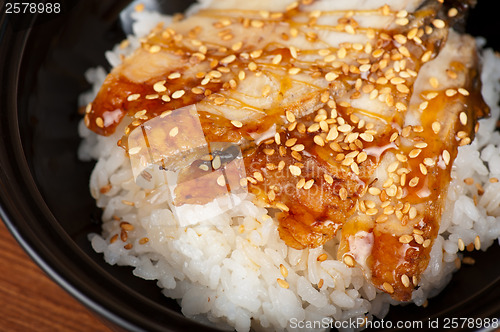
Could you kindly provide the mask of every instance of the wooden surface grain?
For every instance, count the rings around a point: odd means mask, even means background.
[[[112,330],[108,327],[97,317],[48,277],[29,257],[23,250],[9,232],[3,222],[0,221],[0,331],[8,332],[13,331],[31,331],[44,332],[63,331],[82,332],[86,331],[101,332],[111,332]]]

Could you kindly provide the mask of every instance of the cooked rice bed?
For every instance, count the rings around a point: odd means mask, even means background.
[[[161,174],[152,173],[151,189],[144,189],[135,182],[129,161],[122,149],[116,146],[119,136],[101,137],[92,133],[82,124],[80,132],[84,139],[80,151],[81,159],[93,158],[98,160],[91,178],[91,190],[99,207],[103,208],[103,235],[91,235],[92,245],[97,252],[103,252],[107,263],[134,266],[134,275],[151,280],[157,280],[165,295],[179,300],[185,316],[208,320],[221,326],[233,326],[240,332],[251,328],[279,330],[290,327],[290,319],[316,321],[328,316],[340,321],[358,317],[384,317],[393,301],[388,295],[376,290],[358,267],[350,268],[335,259],[339,236],[320,248],[297,250],[287,247],[278,235],[276,221],[269,217],[266,209],[255,206],[250,200],[244,201],[235,208],[200,225],[186,225],[179,221],[167,207],[171,197]],[[429,265],[413,295],[413,302],[422,306],[428,297],[437,293],[448,281],[460,264],[461,251],[468,247],[484,250],[500,237],[500,185],[497,179],[500,174],[500,135],[495,130],[495,120],[482,120],[476,139],[470,146],[461,147],[453,168],[446,206],[441,223],[440,233],[433,246]],[[498,95],[499,61],[492,51],[483,52],[484,67],[493,69],[483,71],[483,95],[492,109],[492,119],[498,118]],[[105,73],[101,70],[89,71],[88,79],[98,88],[102,83]],[[117,48],[108,55],[111,63],[116,64],[118,53],[124,51]],[[82,97],[82,106],[92,99],[93,93]],[[130,37],[131,45],[137,45],[137,39]],[[147,13],[143,18],[148,21]]]

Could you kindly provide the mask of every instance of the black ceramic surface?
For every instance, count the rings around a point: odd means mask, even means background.
[[[77,128],[80,117],[77,112],[77,95],[89,88],[83,76],[87,68],[106,64],[103,52],[124,38],[124,26],[118,15],[130,1],[61,0],[62,10],[60,14],[22,15],[5,14],[1,0],[0,26],[0,215],[16,238],[36,262],[58,283],[85,304],[117,326],[130,330],[161,331],[211,330],[182,316],[176,302],[164,297],[154,283],[134,277],[130,268],[111,266],[104,263],[102,256],[94,253],[87,238],[88,232],[98,232],[100,214],[88,192],[88,180],[93,163],[80,162],[75,154],[79,143]],[[500,317],[500,264],[495,262],[500,253],[500,247],[496,244],[485,253],[471,253],[477,264],[473,267],[465,267],[458,272],[444,291],[424,308],[412,305],[392,308],[386,320],[413,321],[449,317]],[[500,29],[500,23],[495,14],[494,1],[480,0],[478,6],[471,14],[468,29],[472,34],[486,36],[490,45],[500,50],[500,39],[495,35]],[[182,12],[191,3],[187,1],[154,1],[164,13]]]

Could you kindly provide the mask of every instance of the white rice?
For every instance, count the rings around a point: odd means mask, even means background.
[[[82,122],[79,129],[83,139],[78,156],[84,160],[97,159],[90,181],[91,192],[103,214],[102,235],[93,234],[89,236],[95,251],[104,254],[104,259],[110,264],[134,266],[134,275],[149,280],[156,280],[164,295],[178,300],[184,315],[222,327],[239,331],[258,330],[300,330],[298,322],[327,322],[332,318],[337,322],[366,317],[370,320],[375,316],[381,318],[387,314],[390,304],[399,304],[386,294],[379,291],[366,279],[359,268],[350,268],[335,259],[340,236],[319,248],[298,250],[287,247],[278,234],[276,221],[267,216],[267,210],[246,200],[232,209],[213,218],[190,225],[181,224],[170,207],[171,199],[167,185],[160,171],[153,173],[152,186],[145,188],[137,184],[133,177],[130,161],[116,144],[120,134],[109,137],[98,136],[87,129]],[[429,265],[422,277],[418,288],[413,294],[413,303],[422,305],[444,287],[457,267],[457,259],[461,257],[458,246],[459,238],[467,245],[478,236],[481,240],[481,250],[486,250],[500,235],[500,182],[492,183],[488,179],[500,176],[500,134],[495,129],[495,123],[500,113],[497,105],[500,94],[500,60],[491,49],[482,52],[483,66],[489,69],[482,72],[483,96],[491,108],[493,119],[480,121],[480,130],[472,144],[460,148],[452,170],[452,179],[439,234],[433,246]],[[134,13],[137,22],[132,26],[136,36],[145,35],[157,21],[169,22],[169,18],[153,13]],[[102,68],[88,70],[87,80],[93,84],[93,90],[81,96],[80,104],[84,105],[92,100],[107,74]],[[121,232],[120,225],[113,217],[118,217],[134,226],[134,230],[128,232],[127,243],[133,243],[132,249],[126,250],[120,238],[110,245],[111,238]],[[119,54],[127,54],[138,46],[138,37],[129,36],[130,46],[124,49],[117,47],[105,54],[113,67],[119,63]],[[280,272],[280,264],[288,270],[288,290],[279,286],[276,279],[285,279]],[[484,194],[479,195],[477,186],[464,184],[465,178],[472,178],[484,188]],[[102,194],[99,189],[109,184],[113,185],[109,192]],[[324,252],[329,256],[327,260],[320,262],[316,258]],[[325,324],[315,329],[308,327],[304,331],[324,330]],[[138,244],[144,236],[150,240],[144,244]],[[323,278],[323,285],[318,292],[317,283]]]

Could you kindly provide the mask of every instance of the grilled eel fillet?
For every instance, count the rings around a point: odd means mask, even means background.
[[[181,169],[179,179],[199,178],[199,181],[183,181],[176,189],[175,205],[206,204],[229,188],[214,172],[231,160],[231,148],[214,153],[216,144],[235,146],[242,159],[245,176],[241,177],[241,169],[226,170],[233,183],[253,193],[255,202],[277,211],[279,235],[289,246],[298,249],[321,246],[342,231],[338,257],[350,266],[360,265],[376,286],[398,300],[408,301],[428,263],[431,246],[437,235],[453,162],[458,146],[470,143],[477,128],[477,119],[489,113],[481,97],[477,52],[473,38],[455,32],[471,3],[467,1],[363,0],[340,1],[312,0],[247,1],[225,0],[215,2],[190,17],[176,20],[169,26],[159,25],[141,40],[141,45],[108,75],[96,98],[86,109],[85,124],[99,135],[112,135],[120,123],[126,123],[123,138],[117,143],[144,163],[147,157],[167,168]],[[209,160],[199,157],[209,151]]]

